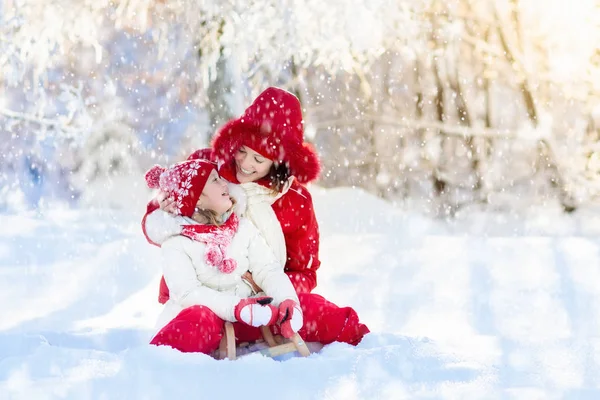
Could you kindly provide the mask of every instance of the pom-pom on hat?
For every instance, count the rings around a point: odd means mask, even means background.
[[[156,165],[146,172],[145,177],[148,187],[152,189],[159,189],[165,192],[175,200],[175,204],[178,214],[189,217],[193,215],[195,207],[211,172],[216,169],[216,164],[207,160],[199,159],[180,162],[168,168]]]
[[[297,97],[281,88],[269,87],[258,96],[239,118],[229,121],[216,133],[212,143],[213,155],[218,161],[229,162],[233,159],[235,154],[242,145],[249,147],[264,156],[276,162],[286,164],[290,171],[300,183],[307,183],[316,179],[320,171],[320,165],[317,153],[311,145],[303,141],[303,125],[301,105]]]

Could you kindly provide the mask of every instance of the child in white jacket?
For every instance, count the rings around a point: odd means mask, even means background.
[[[168,169],[156,166],[146,173],[146,180],[149,187],[162,189],[176,199],[177,212],[184,217],[187,224],[182,226],[181,234],[168,239],[162,246],[164,276],[170,291],[170,297],[158,322],[160,329],[150,343],[157,345],[168,345],[184,352],[200,352],[208,354],[217,349],[222,333],[224,320],[241,325],[235,330],[239,340],[248,327],[277,325],[277,330],[285,337],[290,337],[303,326],[303,316],[298,297],[288,277],[261,235],[251,222],[232,213],[233,203],[229,195],[226,183],[218,175],[215,164],[205,160],[190,160],[178,164]],[[259,297],[252,297],[254,291],[241,277],[246,272],[252,273],[254,281],[265,293]]]

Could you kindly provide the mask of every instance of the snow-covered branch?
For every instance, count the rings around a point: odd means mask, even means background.
[[[138,143],[146,145],[149,157],[177,157],[210,140],[209,135],[228,118],[238,114],[265,86],[278,85],[298,94],[306,111],[307,135],[321,151],[327,172],[323,184],[359,184],[384,196],[435,198],[443,205],[465,202],[452,196],[472,196],[475,202],[496,191],[507,192],[512,185],[555,185],[571,194],[582,193],[593,199],[600,190],[600,179],[593,176],[600,167],[598,93],[600,89],[600,63],[597,49],[600,38],[600,11],[593,0],[573,1],[567,16],[560,0],[547,0],[542,8],[536,0],[457,0],[450,2],[439,0],[349,0],[344,2],[260,0],[195,1],[117,0],[82,1],[78,0],[11,0],[0,16],[0,120],[15,128],[29,139],[55,137],[80,140],[66,152],[78,177],[80,190],[97,177],[96,170],[107,176],[122,170],[133,171],[138,162],[145,166],[149,162]],[[65,152],[63,148],[42,158],[56,164]],[[414,195],[412,187],[428,188],[432,193]],[[100,145],[107,151],[89,155]]]
[[[311,122],[308,123],[317,129],[329,128],[327,127],[353,126],[366,121],[403,128],[414,129],[412,130],[426,129],[438,131],[443,135],[466,137],[505,138],[522,138],[519,134],[518,130],[512,129],[496,129],[481,127],[472,127],[434,121],[409,119],[405,117],[388,117],[372,115],[361,115],[360,119],[352,119],[344,118]],[[538,139],[535,137],[527,137],[528,141]]]
[[[72,135],[75,135],[81,131],[72,127],[56,118],[49,118],[41,117],[36,115],[19,112],[10,110],[4,108],[0,108],[0,115],[12,119],[35,124],[45,128],[62,132]]]

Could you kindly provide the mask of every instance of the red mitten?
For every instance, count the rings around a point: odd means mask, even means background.
[[[286,338],[290,338],[303,327],[303,314],[299,304],[296,301],[288,299],[280,303],[279,308],[279,321],[282,335]]]
[[[235,306],[234,311],[235,318],[239,321],[251,326],[258,327],[264,325],[271,325],[276,322],[278,314],[278,309],[270,303],[274,300],[270,297],[256,297],[254,298],[249,298],[243,299]]]

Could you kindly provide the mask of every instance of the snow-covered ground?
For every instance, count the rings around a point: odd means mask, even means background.
[[[235,361],[217,361],[202,354],[182,354],[168,348],[146,345],[160,307],[156,301],[160,272],[159,250],[145,243],[139,227],[141,212],[44,210],[43,215],[0,215],[0,399],[241,399],[417,399],[421,398],[476,399],[600,398],[600,213],[586,212],[569,218],[547,210],[523,216],[470,214],[449,225],[395,209],[391,205],[357,190],[312,188],[322,232],[322,264],[317,292],[341,305],[353,305],[372,331],[357,348],[342,344],[332,344],[307,359],[298,358],[276,361],[254,354]]]

